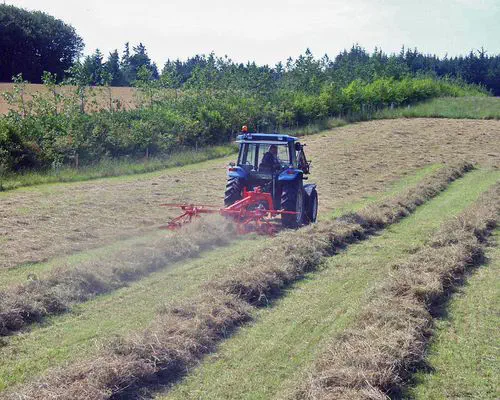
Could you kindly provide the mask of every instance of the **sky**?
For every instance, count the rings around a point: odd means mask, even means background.
[[[125,42],[135,45],[141,42],[145,45],[151,58],[161,68],[167,59],[185,59],[196,54],[207,54],[213,51],[219,56],[227,55],[233,60],[239,62],[254,61],[260,64],[273,65],[290,57],[296,57],[308,48],[318,57],[327,54],[332,57],[357,42],[371,52],[376,46],[390,53],[399,51],[402,45],[439,56],[465,54],[471,50],[483,47],[491,54],[500,54],[500,0],[298,0],[144,0],[140,1],[120,0],[7,0],[3,2],[32,10],[43,11],[72,25],[85,42],[85,54],[91,54],[97,47],[106,55],[116,47],[121,54]]]

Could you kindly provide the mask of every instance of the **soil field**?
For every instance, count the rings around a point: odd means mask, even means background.
[[[79,183],[45,185],[0,193],[0,268],[10,268],[23,264],[40,262],[55,257],[105,245],[124,239],[153,232],[170,217],[177,214],[177,210],[168,210],[158,206],[163,202],[183,202],[221,204],[225,182],[225,167],[233,157],[136,176],[112,178]],[[307,153],[312,161],[312,173],[309,180],[319,185],[320,209],[323,215],[351,203],[360,201],[383,191],[394,181],[425,166],[465,159],[479,164],[483,167],[497,169],[500,165],[500,121],[449,120],[443,119],[416,119],[412,120],[391,120],[364,122],[306,137]]]
[[[101,87],[92,87],[88,92],[88,99],[86,107],[86,111],[95,111],[96,109],[109,107],[110,97],[116,109],[116,104],[119,103],[122,109],[130,109],[135,108],[135,97],[136,89],[131,87],[113,87],[109,88]],[[0,83],[0,115],[7,114],[11,106],[6,101],[1,94],[12,90],[15,85],[11,83]],[[46,87],[41,84],[27,84],[25,91],[26,99],[29,100],[34,93],[46,93],[47,91]],[[70,86],[65,86],[61,91],[61,93],[69,93],[74,91],[74,87]],[[95,104],[90,104],[95,100]]]

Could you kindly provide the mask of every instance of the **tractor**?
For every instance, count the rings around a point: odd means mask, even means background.
[[[283,211],[286,212],[280,213],[282,226],[286,228],[296,228],[316,221],[318,209],[318,196],[315,184],[304,184],[310,169],[310,164],[307,160],[304,151],[304,147],[296,137],[279,134],[269,134],[244,132],[238,136],[236,141],[239,145],[239,151],[237,163],[231,163],[228,169],[228,176],[224,200],[225,207],[229,207],[243,198],[245,193],[253,191],[257,188],[271,195],[272,204],[266,204],[265,200],[254,206]],[[269,155],[270,151],[275,154]]]
[[[231,219],[236,223],[238,233],[256,232],[271,235],[277,232],[277,217],[281,217],[281,227],[294,228],[316,222],[318,207],[318,196],[315,184],[304,184],[311,165],[306,158],[303,145],[295,137],[278,134],[248,133],[244,128],[242,134],[238,135],[239,151],[237,163],[230,163],[227,173],[228,175],[223,208],[212,205],[174,204],[169,203],[160,205],[168,207],[179,207],[184,213],[172,219],[164,228],[175,230],[190,222],[203,214],[218,214]]]

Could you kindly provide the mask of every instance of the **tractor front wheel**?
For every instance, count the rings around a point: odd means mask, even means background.
[[[300,180],[297,182],[293,182],[287,183],[283,186],[281,198],[281,209],[298,213],[296,214],[281,214],[282,225],[287,228],[298,228],[302,224],[304,217],[304,193],[302,181]]]

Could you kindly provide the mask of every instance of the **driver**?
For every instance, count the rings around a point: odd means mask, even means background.
[[[281,164],[278,157],[278,149],[277,145],[273,144],[271,145],[270,145],[268,150],[264,155],[260,165],[260,168],[266,169],[272,171],[273,171],[277,170],[281,168]]]

